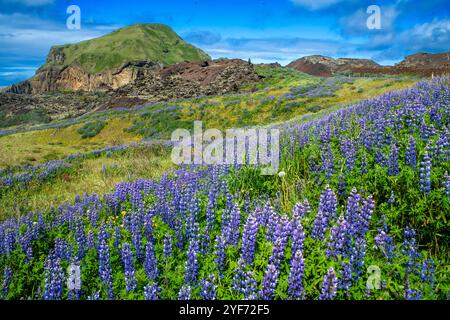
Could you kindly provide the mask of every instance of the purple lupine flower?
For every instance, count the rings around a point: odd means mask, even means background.
[[[303,252],[304,246],[305,235],[304,231],[303,226],[299,221],[292,232],[292,245],[291,252],[294,253],[300,250],[302,252]]]
[[[189,248],[187,254],[187,260],[185,266],[185,282],[191,284],[191,285],[195,285],[197,281],[198,271],[198,262],[197,258],[198,250],[198,240],[192,239],[194,240],[191,240]]]
[[[405,277],[405,282],[404,299],[407,300],[420,300],[421,298],[421,293],[419,290],[413,289],[411,287],[410,282],[408,277]]]
[[[114,241],[114,247],[118,250],[122,241],[122,239],[121,230],[119,226],[116,226],[114,229],[114,237],[113,235]]]
[[[393,245],[393,241],[392,237],[387,234],[384,230],[380,230],[378,234],[375,236],[374,240],[376,245],[383,253],[389,259],[393,257],[393,249],[394,251]]]
[[[110,260],[110,255],[109,246],[107,242],[107,237],[104,225],[102,226],[99,233],[98,240],[98,246],[99,266],[100,264],[99,271],[99,276],[102,281],[102,285],[105,287],[107,294],[107,298],[111,300],[114,299],[113,288],[113,278]]]
[[[350,262],[352,265],[352,270],[354,278],[352,279],[356,282],[361,276],[363,272],[364,265],[364,261],[366,254],[366,241],[363,237],[362,239],[356,239],[356,241],[354,245],[351,249],[350,256]]]
[[[412,229],[407,226],[405,227],[404,236],[404,241],[402,245],[402,254],[408,257],[408,259],[406,267],[406,273],[410,273],[412,270],[416,265],[416,260],[418,256],[418,254],[416,250],[416,242],[415,238],[416,234],[414,229]]]
[[[279,271],[277,267],[273,263],[269,263],[268,267],[267,265],[267,270],[265,274],[264,279],[262,283],[262,287],[259,293],[259,297],[264,300],[270,300],[274,299],[275,294],[278,280]]]
[[[225,241],[223,236],[219,236],[216,238],[215,245],[215,254],[216,258],[215,259],[216,265],[219,271],[220,276],[222,272],[225,268],[225,245],[226,247]]]
[[[432,259],[425,259],[422,264],[421,269],[421,280],[423,284],[428,283],[433,289],[434,285],[434,275],[435,269],[434,260]]]
[[[54,248],[55,252],[55,256],[63,261],[66,261],[70,259],[71,255],[70,251],[69,253],[69,248],[68,244],[66,240],[61,238],[56,238],[55,241],[55,246]]]
[[[336,217],[337,203],[337,198],[335,194],[331,188],[327,185],[322,193],[320,197],[319,206],[319,211],[321,211],[326,221],[326,228],[333,221],[330,221]]]
[[[334,155],[330,145],[329,146],[328,144],[324,146],[324,150],[321,154],[322,162],[322,170],[325,174],[326,179],[330,179],[332,176],[334,172],[335,168],[334,159]]]
[[[204,300],[214,300],[216,299],[216,295],[217,285],[215,285],[215,279],[214,275],[210,275],[207,279],[202,279],[200,282],[200,297]]]
[[[84,227],[82,219],[78,219],[75,230],[75,234],[77,245],[77,257],[79,261],[82,261],[85,255],[86,245],[87,240],[85,234]]]
[[[447,170],[444,175],[444,179],[442,183],[442,184],[444,188],[445,195],[448,197],[450,197],[450,175],[449,177]]]
[[[300,250],[296,250],[291,260],[290,271],[288,281],[288,292],[289,296],[293,299],[302,299],[304,294],[303,289],[304,261],[302,253]]]
[[[100,293],[97,291],[96,291],[91,294],[93,295],[88,296],[87,300],[91,300],[95,301],[100,300]]]
[[[356,234],[355,235],[360,237],[361,239],[365,238],[365,236],[369,228],[369,224],[375,207],[375,204],[373,198],[369,195],[367,198],[362,201],[362,205],[359,214],[358,213],[354,222],[353,220],[352,232],[356,232]]]
[[[361,198],[356,189],[357,188],[353,188],[348,198],[347,202],[347,206],[345,216],[345,220],[346,220],[348,224],[350,229],[349,232],[351,236],[355,231],[354,228],[355,224],[356,225],[358,214],[359,216],[360,204],[360,198]]]
[[[146,285],[144,288],[144,294],[145,300],[159,300],[160,298],[161,289],[158,285],[157,283],[153,283]]]
[[[275,242],[276,238],[276,230],[279,224],[280,217],[275,211],[271,210],[270,209],[269,215],[267,220],[267,224],[266,239],[269,241]]]
[[[315,218],[313,227],[312,236],[315,240],[321,240],[324,238],[325,230],[327,226],[327,221],[322,212],[320,211],[316,214],[316,218]]]
[[[346,241],[346,237],[348,233],[348,226],[343,216],[340,216],[337,222],[337,225],[332,228],[326,251],[326,256],[331,257],[337,260],[339,256],[344,254],[345,247]]]
[[[338,281],[338,285],[337,287],[346,291],[351,287],[353,282],[352,265],[351,261],[342,261],[341,264],[342,267],[340,273],[340,278]]]
[[[250,214],[244,227],[242,239],[242,257],[247,264],[250,265],[252,264],[254,259],[256,242],[256,238],[258,231],[258,222],[254,214]]]
[[[346,162],[345,163],[346,172],[350,172],[353,168],[355,164],[356,160],[355,155],[356,157],[356,148],[354,142],[350,139],[348,138],[344,139],[344,140],[341,145],[341,153]]]
[[[80,299],[81,291],[81,267],[79,263],[80,262],[74,261],[69,266],[69,273],[67,282],[69,292],[68,293],[68,299],[71,300],[78,300]]]
[[[88,233],[87,240],[87,246],[90,251],[91,249],[95,248],[95,236],[92,230],[91,229]]]
[[[430,193],[431,189],[431,159],[428,154],[429,153],[425,151],[423,158],[423,159],[420,163],[419,175],[420,179],[419,181],[420,183],[420,187],[421,191],[428,195]]]
[[[416,170],[417,163],[416,146],[416,142],[413,136],[410,136],[409,139],[408,145],[406,150],[405,161],[406,165],[410,166],[413,170]]]
[[[336,294],[337,288],[337,280],[336,275],[334,269],[330,267],[327,272],[324,276],[324,279],[322,285],[321,293],[319,297],[319,300],[333,300]]]
[[[12,276],[13,276],[11,268],[9,266],[5,266],[3,280],[1,293],[0,298],[5,300],[8,295],[8,291],[10,284],[12,280]]]
[[[45,300],[57,300],[61,298],[62,294],[64,277],[64,273],[60,263],[60,259],[56,257],[52,250],[47,258],[44,265],[45,275],[45,282],[43,298]]]
[[[135,274],[134,261],[130,246],[127,242],[122,245],[122,260],[124,267],[124,271],[126,284],[126,288],[127,292],[134,291],[136,290],[137,283],[136,282]]]
[[[269,259],[269,263],[271,263],[278,267],[279,267],[284,256],[285,243],[281,237],[279,237],[275,242],[272,248],[272,254]]]
[[[389,160],[389,175],[393,176],[397,176],[399,173],[398,154],[398,149],[396,145],[394,144],[392,144],[391,149]]]
[[[360,169],[360,173],[363,174],[367,173],[368,171],[367,167],[368,167],[367,157],[365,153],[364,153],[361,158]]]
[[[243,292],[245,301],[246,300],[256,300],[257,298],[257,285],[255,276],[253,271],[247,271],[242,282]]]
[[[188,285],[186,285],[181,288],[179,293],[178,300],[190,300],[191,298],[191,292],[192,290],[190,286]]]
[[[163,254],[165,259],[167,259],[170,257],[171,257],[173,249],[172,244],[172,237],[170,234],[166,234],[164,238]]]
[[[153,242],[149,241],[148,241],[146,245],[146,250],[144,266],[145,273],[146,273],[150,280],[154,280],[158,277],[158,273],[157,262],[155,255]]]
[[[237,247],[239,241],[240,231],[240,226],[241,212],[239,206],[235,205],[231,211],[231,218],[229,226],[230,229],[228,234],[229,236],[228,243],[236,247]]]
[[[307,216],[310,213],[311,209],[308,200],[305,199],[303,203],[300,203],[300,202],[295,205],[292,214],[292,222],[296,223],[298,221],[302,219]],[[294,228],[293,226],[293,228],[292,231]]]

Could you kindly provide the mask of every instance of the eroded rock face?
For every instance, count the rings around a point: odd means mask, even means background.
[[[29,112],[38,109],[44,110],[52,119],[77,116],[91,111],[115,108],[128,108],[150,102],[156,102],[210,95],[220,95],[239,92],[242,85],[255,82],[260,79],[252,64],[238,59],[231,60],[219,60],[195,62],[185,62],[165,67],[149,62],[131,62],[114,71],[101,73],[94,75],[88,75],[76,66],[70,66],[59,71],[49,68],[40,71],[36,76],[29,80],[12,87],[8,93],[0,93],[0,112],[6,112],[7,117]]]
[[[301,58],[290,63],[287,66],[302,72],[312,75],[325,77],[329,77],[335,74],[350,71],[354,68],[371,68],[380,67],[380,65],[375,62],[371,60],[365,59],[360,59],[342,58],[336,59],[324,56],[316,55]]]
[[[439,53],[435,54],[427,53],[419,53],[411,55],[406,57],[403,61],[396,65],[397,67],[412,68],[428,68],[433,69],[446,68],[450,68],[450,52],[445,53]]]
[[[145,75],[156,69],[161,69],[163,65],[147,61],[135,61],[124,64],[120,68],[91,75],[76,65],[71,65],[62,68],[55,66],[51,63],[47,66],[38,70],[32,78],[12,86],[6,92],[21,94],[40,94],[55,91],[86,91],[88,92],[114,90],[119,88],[132,82],[137,78]],[[52,50],[48,60],[52,61],[55,59],[64,59]]]

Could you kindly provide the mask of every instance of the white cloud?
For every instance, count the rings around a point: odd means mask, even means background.
[[[22,4],[28,6],[41,6],[51,4],[55,1],[53,0],[4,0],[4,2],[9,3],[15,3]]]
[[[338,3],[347,1],[349,0],[291,0],[291,2],[295,4],[306,8],[310,10],[317,10],[325,8]]]

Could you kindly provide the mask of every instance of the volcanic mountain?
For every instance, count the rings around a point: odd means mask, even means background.
[[[104,36],[74,44],[69,44],[52,47],[43,66],[37,70],[36,74],[30,79],[12,86],[8,91],[14,93],[40,93],[52,91],[90,91],[106,89],[115,89],[130,83],[140,75],[156,68],[181,62],[210,60],[209,55],[194,46],[187,43],[174,32],[170,27],[160,24],[137,24],[128,27],[122,28]]]

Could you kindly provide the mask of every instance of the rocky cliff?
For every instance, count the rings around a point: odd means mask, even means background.
[[[313,75],[318,76],[328,77],[332,76],[336,74],[350,71],[354,68],[367,68],[380,67],[377,63],[371,60],[365,59],[360,59],[342,58],[336,59],[324,56],[316,55],[312,56],[303,57],[290,63],[287,66],[295,69],[302,72]]]

